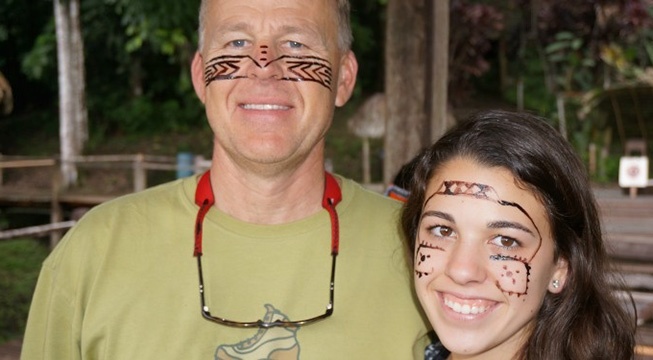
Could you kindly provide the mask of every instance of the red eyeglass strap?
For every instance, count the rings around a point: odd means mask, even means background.
[[[336,205],[342,200],[342,196],[341,191],[336,179],[329,173],[325,171],[325,188],[322,203],[323,208],[328,211],[331,219],[331,230],[332,236],[331,247],[332,255],[337,255],[339,250],[339,224],[338,215],[335,209]]]
[[[206,214],[215,202],[215,198],[212,190],[210,178],[210,171],[206,171],[200,178],[196,191],[195,198],[195,203],[200,207],[196,219],[196,223],[194,231],[195,242],[194,249],[194,257],[202,256],[202,226],[204,218]],[[336,179],[329,173],[325,171],[325,187],[322,202],[322,207],[329,212],[331,223],[331,231],[332,235],[331,244],[331,251],[332,255],[337,255],[339,250],[339,228],[338,215],[335,209],[336,205],[342,200],[342,196],[340,187]]]
[[[200,208],[197,215],[194,232],[195,234],[194,257],[201,256],[202,254],[202,237],[203,233],[202,229],[204,217],[211,207],[215,202],[215,200],[210,181],[210,172],[206,171],[201,177],[198,184],[195,196],[195,202]]]

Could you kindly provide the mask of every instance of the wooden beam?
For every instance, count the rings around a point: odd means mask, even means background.
[[[76,222],[72,220],[70,221],[66,221],[55,223],[35,226],[27,227],[23,228],[0,231],[0,240],[12,239],[12,238],[32,236],[39,236],[48,234],[54,231],[66,230],[72,227]]]

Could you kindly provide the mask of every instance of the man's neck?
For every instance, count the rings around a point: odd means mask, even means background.
[[[211,180],[217,208],[233,217],[243,221],[259,224],[282,224],[302,219],[319,212],[322,208],[321,202],[324,191],[324,168],[321,162],[307,162],[292,171],[268,172],[264,174],[239,167],[214,161],[211,170]],[[230,167],[226,170],[223,166]]]

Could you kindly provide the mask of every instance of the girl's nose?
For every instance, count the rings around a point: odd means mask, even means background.
[[[457,242],[448,252],[448,256],[446,263],[445,274],[458,284],[465,284],[474,282],[479,283],[483,282],[487,277],[487,270],[486,268],[487,258],[483,249],[473,244],[462,242]]]

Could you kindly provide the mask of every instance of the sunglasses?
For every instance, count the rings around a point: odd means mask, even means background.
[[[206,214],[215,202],[215,198],[212,190],[210,178],[210,171],[206,171],[201,177],[196,191],[195,202],[200,207],[196,218],[194,255],[197,259],[199,279],[199,288],[201,312],[203,319],[227,326],[244,328],[298,327],[316,322],[330,317],[334,311],[334,300],[335,278],[336,260],[339,248],[339,229],[338,216],[335,208],[342,198],[340,188],[335,178],[325,171],[325,189],[322,202],[323,208],[329,212],[331,223],[331,250],[332,262],[329,289],[329,300],[324,313],[307,319],[294,321],[286,320],[265,321],[260,319],[255,321],[235,321],[212,315],[205,299],[205,289],[202,265],[202,247],[203,221]]]

